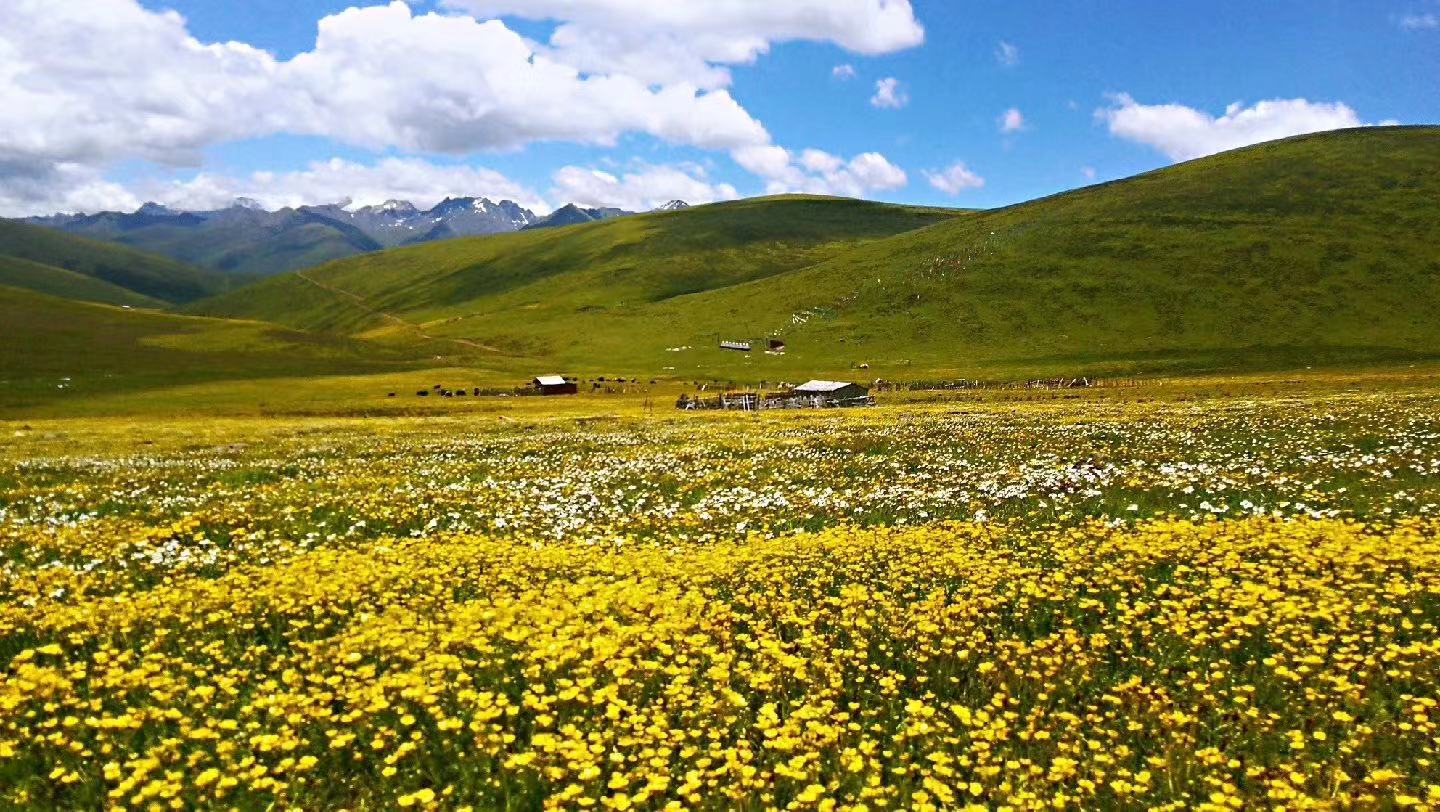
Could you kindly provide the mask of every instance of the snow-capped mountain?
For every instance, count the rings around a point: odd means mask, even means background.
[[[682,200],[672,200],[652,210],[658,212],[677,211],[690,208],[690,204]]]
[[[181,211],[156,203],[146,203],[134,212],[108,212],[29,218],[26,222],[102,240],[114,241],[218,270],[264,275],[294,270],[322,262],[384,248],[448,238],[510,232],[531,226],[543,219],[510,200],[494,202],[484,197],[449,198],[424,212],[408,201],[396,200],[354,208],[346,204],[314,205],[268,211],[252,199],[240,198],[226,208],[208,211]]]

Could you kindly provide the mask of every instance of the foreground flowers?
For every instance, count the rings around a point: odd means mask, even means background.
[[[1341,519],[1148,520],[1129,526],[1087,521],[1068,528],[947,522],[914,529],[838,529],[775,539],[758,536],[704,546],[547,544],[462,533],[304,551],[272,564],[240,563],[217,575],[176,575],[151,586],[28,607],[17,601],[0,610],[0,779],[9,803],[38,806],[562,807],[947,808],[971,804],[1043,807],[1433,804],[1439,801],[1440,521],[1411,518],[1376,527]]]

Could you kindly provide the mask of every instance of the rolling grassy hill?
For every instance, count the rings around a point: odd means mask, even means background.
[[[6,325],[0,340],[0,414],[26,410],[62,399],[81,399],[214,381],[241,381],[274,378],[276,388],[294,385],[285,381],[317,376],[387,372],[415,368],[410,356],[342,337],[315,335],[264,323],[204,318],[76,301],[0,284],[0,324]],[[177,401],[172,407],[182,411],[186,404]]]
[[[0,285],[24,288],[65,298],[135,306],[151,306],[189,302],[219,293],[245,281],[123,246],[93,240],[10,220],[0,220]]]
[[[26,289],[59,297],[92,302],[135,307],[163,307],[164,303],[157,299],[143,295],[103,280],[63,268],[12,257],[0,256],[0,285]]]
[[[167,256],[204,268],[245,276],[241,283],[276,273],[297,270],[337,258],[380,249],[380,245],[356,228],[306,211],[273,213],[232,209],[233,214],[207,222],[203,227],[190,227],[170,221],[185,218],[164,218],[147,227],[128,230],[106,229],[102,222],[91,227],[96,238],[118,242]]]
[[[871,375],[1103,373],[1264,368],[1403,361],[1440,356],[1440,216],[1440,127],[1346,130],[1270,143],[1003,209],[967,214],[815,198],[759,199],[538,232],[454,241],[359,257],[272,280],[195,305],[196,312],[276,321],[297,328],[410,342],[427,336],[463,339],[506,356],[576,370],[635,369],[762,378],[844,371],[863,362]],[[790,345],[784,357],[734,355],[714,349],[715,338],[781,334]]]
[[[528,339],[530,329],[576,316],[588,322],[619,312],[636,312],[681,297],[715,293],[743,283],[774,278],[840,256],[858,244],[920,228],[961,215],[954,211],[825,198],[794,197],[750,200],[564,227],[448,241],[367,255],[276,278],[191,306],[196,313],[264,319],[306,329],[348,333],[406,333],[379,314],[390,313],[445,335],[464,336],[470,328],[497,318],[532,328],[486,333],[508,352],[546,356],[553,348]]]

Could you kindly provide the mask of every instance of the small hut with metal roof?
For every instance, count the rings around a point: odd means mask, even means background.
[[[578,386],[576,382],[559,375],[541,375],[532,380],[531,385],[539,394],[547,396],[556,395],[573,395],[578,393]]]
[[[817,396],[827,401],[836,401],[841,402],[862,399],[868,396],[869,388],[854,382],[818,380],[811,380],[790,390],[793,395],[810,397]]]

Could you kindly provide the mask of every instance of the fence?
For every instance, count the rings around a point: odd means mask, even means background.
[[[875,398],[871,396],[843,399],[832,399],[822,395],[803,395],[781,394],[764,395],[754,392],[724,393],[712,398],[691,398],[684,396],[675,404],[678,409],[692,411],[718,410],[755,412],[782,409],[810,409],[862,407],[875,405]]]

